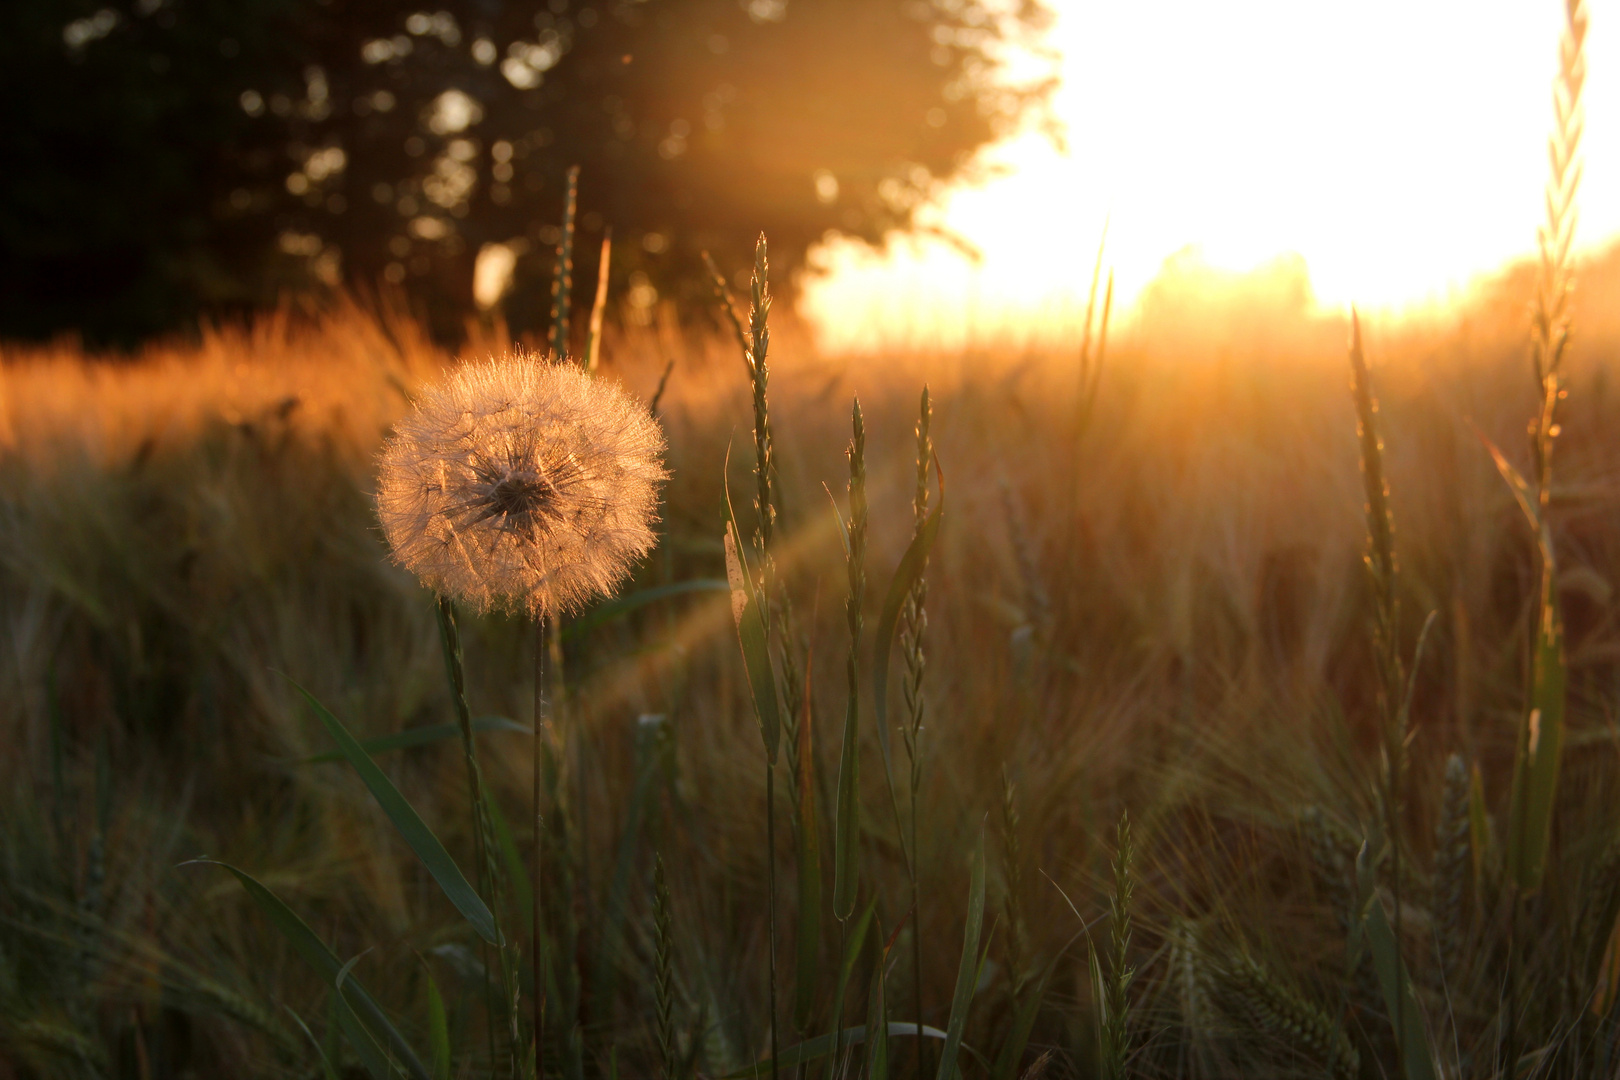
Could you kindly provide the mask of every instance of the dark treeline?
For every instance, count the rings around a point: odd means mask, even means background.
[[[404,286],[441,334],[454,335],[472,308],[473,266],[482,244],[510,243],[519,254],[505,314],[519,331],[543,323],[567,167],[582,166],[575,300],[589,301],[604,227],[614,229],[613,281],[692,303],[703,288],[697,253],[706,248],[733,271],[747,266],[756,232],[770,232],[775,281],[786,282],[809,246],[832,229],[870,241],[915,225],[914,210],[941,182],[962,176],[975,150],[1042,103],[1048,83],[1012,82],[1005,58],[1036,41],[1049,15],[1038,0],[472,0],[134,0],[108,4],[47,0],[14,6],[0,41],[0,91],[7,103],[7,162],[0,174],[0,336],[37,339],[75,331],[93,345],[126,344],[212,316],[262,308],[291,289]]]

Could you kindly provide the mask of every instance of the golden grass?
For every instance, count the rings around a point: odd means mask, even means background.
[[[928,730],[919,867],[927,999],[943,1009],[954,977],[968,839],[1001,798],[1004,768],[1017,787],[1020,851],[1091,919],[1107,907],[1108,826],[1128,804],[1139,851],[1135,925],[1139,1071],[1167,1071],[1189,1037],[1174,1025],[1161,945],[1178,919],[1308,990],[1342,961],[1342,940],[1295,852],[1294,821],[1310,805],[1341,825],[1372,819],[1377,724],[1360,557],[1364,534],[1343,321],[1270,296],[1253,308],[1160,293],[1142,322],[1114,332],[1089,427],[1075,432],[1076,357],[1063,352],[912,353],[848,363],[815,354],[802,334],[773,326],[771,426],[781,482],[775,560],[812,649],[818,753],[829,784],[836,775],[844,566],[823,484],[841,490],[850,397],[858,392],[866,422],[874,605],[914,528],[916,393],[928,381],[948,507],[928,586]],[[373,454],[412,386],[450,362],[407,317],[342,304],[318,318],[283,314],[107,363],[63,345],[0,356],[0,602],[7,645],[0,676],[3,904],[24,923],[56,925],[23,898],[40,892],[83,904],[92,839],[108,851],[96,925],[153,944],[252,1001],[286,1000],[316,1018],[319,998],[234,893],[171,863],[201,849],[260,871],[350,953],[381,944],[363,964],[407,1012],[419,998],[409,951],[441,946],[444,913],[391,835],[338,770],[290,763],[323,748],[274,669],[295,676],[367,735],[449,718],[429,598],[386,562],[369,499]],[[589,985],[617,859],[635,868],[616,997],[589,1007],[587,1043],[653,1067],[674,1039],[715,1072],[759,1053],[765,964],[760,750],[724,600],[687,597],[608,625],[569,645],[565,790]],[[1489,804],[1501,817],[1522,695],[1525,609],[1535,596],[1533,549],[1469,421],[1520,460],[1537,389],[1527,372],[1529,272],[1514,270],[1444,317],[1368,328],[1402,560],[1402,640],[1436,609],[1436,646],[1420,677],[1410,778],[1412,845],[1426,861],[1451,751],[1480,766]],[[1620,583],[1620,431],[1611,422],[1620,333],[1620,251],[1581,269],[1555,501],[1571,676],[1565,855],[1575,860],[1613,820],[1611,731],[1620,658],[1614,587]],[[671,441],[666,543],[641,572],[641,585],[720,576],[721,464],[733,444],[733,492],[745,491],[752,392],[733,340],[664,324],[606,335],[602,371],[645,397],[676,360],[661,410]],[[114,1045],[154,1026],[164,1001],[128,974],[116,935],[83,978],[15,924],[0,937],[13,977],[5,1039],[73,997],[135,999],[135,1019],[74,1018],[66,1027]],[[528,717],[522,626],[497,616],[465,627],[473,712]],[[181,993],[197,1037],[192,1066],[291,1075],[308,1065],[297,1044],[211,1020],[193,979]],[[452,848],[467,843],[458,763],[448,750],[402,753],[388,767]],[[864,769],[869,884],[884,895],[889,929],[910,901],[877,768]],[[1023,967],[1052,956],[1079,928],[1060,892],[1034,873],[1021,898]],[[1082,1061],[1083,961],[1056,978],[1035,1042]],[[638,715],[666,714],[673,752],[637,823],[628,820],[646,753]],[[528,779],[518,749],[488,735],[488,776],[515,822]],[[999,968],[968,1041],[993,1041],[1013,991]],[[649,851],[668,865],[669,906],[652,919]],[[96,758],[113,761],[111,816],[97,814]],[[461,352],[487,356],[505,343],[487,330]]]

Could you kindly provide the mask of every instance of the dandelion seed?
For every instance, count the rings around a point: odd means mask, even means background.
[[[379,519],[397,560],[431,588],[480,610],[501,608],[549,617],[577,609],[597,596],[611,594],[636,562],[653,547],[659,485],[665,480],[663,433],[646,408],[613,384],[593,379],[571,364],[550,364],[531,356],[519,355],[462,366],[424,392],[381,452],[378,498]]]

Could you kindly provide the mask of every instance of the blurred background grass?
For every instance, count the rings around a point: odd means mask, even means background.
[[[1201,978],[1238,950],[1335,1014],[1344,936],[1300,830],[1306,807],[1349,854],[1376,813],[1377,732],[1360,484],[1341,321],[1275,298],[1164,289],[1137,325],[1111,340],[1095,409],[1084,413],[1074,354],[987,348],[847,362],[820,356],[786,324],[772,351],[773,424],[783,489],[778,560],[806,635],[822,774],[833,783],[841,705],[843,563],[823,484],[840,493],[848,400],[858,393],[867,418],[874,595],[910,540],[916,394],[928,381],[948,506],[929,577],[929,721],[919,864],[926,904],[901,934],[922,936],[927,1022],[943,1027],[960,948],[969,849],[988,815],[995,929],[967,1042],[992,1055],[1009,1023],[1014,985],[1043,962],[1058,960],[1031,1046],[1053,1075],[1092,1075],[1094,1000],[1075,935],[1108,909],[1114,822],[1128,806],[1137,842],[1135,1072],[1146,1075],[1313,1073],[1325,1067],[1276,1029],[1232,1026],[1199,1013]],[[317,1058],[287,1009],[324,1031],[324,993],[227,878],[181,861],[206,853],[258,874],[347,958],[393,1011],[423,1023],[425,964],[455,1004],[451,1026],[477,1045],[476,956],[432,885],[344,767],[304,760],[329,748],[282,675],[299,681],[366,737],[451,720],[430,596],[390,563],[371,506],[373,454],[413,388],[453,360],[400,305],[338,303],[316,316],[286,310],[104,364],[66,344],[0,352],[0,602],[6,646],[0,689],[0,1076],[315,1076]],[[661,853],[672,889],[678,1029],[696,1070],[718,1076],[756,1060],[765,1048],[763,790],[753,718],[723,595],[698,592],[567,629],[554,822],[578,944],[580,1058],[589,1072],[654,1073],[651,859]],[[1520,267],[1492,281],[1455,312],[1371,331],[1399,546],[1407,648],[1430,610],[1438,622],[1415,687],[1408,847],[1429,867],[1447,754],[1478,764],[1488,806],[1503,813],[1523,699],[1537,570],[1531,536],[1471,426],[1521,460],[1538,390],[1524,357],[1532,272]],[[1613,590],[1620,579],[1620,450],[1611,417],[1619,342],[1620,250],[1581,267],[1556,489],[1570,681],[1570,731],[1555,858],[1579,870],[1534,932],[1532,1029],[1547,1069],[1590,1067],[1570,1024],[1600,987],[1595,948],[1609,936],[1620,863],[1612,858],[1620,657]],[[646,398],[675,361],[659,410],[672,443],[663,542],[631,588],[724,577],[718,508],[728,446],[735,490],[748,490],[749,386],[733,342],[668,323],[609,330],[603,371]],[[1426,1005],[1459,1075],[1488,1075],[1492,1037],[1476,1006],[1494,993],[1487,961],[1462,986],[1436,982],[1425,870],[1415,869],[1405,931]],[[473,713],[530,720],[526,624],[492,615],[463,622]],[[388,772],[466,865],[469,846],[460,761],[441,744],[383,756]],[[866,879],[891,930],[910,906],[879,770],[868,769]],[[481,735],[486,777],[521,843],[528,776],[523,735]],[[476,357],[507,346],[504,329],[485,323],[457,354]],[[1484,897],[1491,857],[1475,849],[1470,889]],[[911,1015],[905,980],[894,980],[895,1017]],[[1018,821],[1006,826],[1004,774]]]

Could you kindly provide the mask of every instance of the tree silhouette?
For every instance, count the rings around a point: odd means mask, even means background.
[[[542,3],[457,0],[427,9],[399,0],[141,0],[114,6],[48,3],[18,11],[15,32],[0,40],[0,84],[13,108],[17,151],[0,175],[0,334],[33,338],[76,329],[93,341],[128,342],[206,315],[267,305],[288,288],[393,281],[411,292],[441,333],[454,336],[472,307],[473,260],[483,244],[508,243],[518,257],[506,314],[520,330],[543,322],[567,167],[581,165],[577,291],[593,289],[600,231],[614,228],[613,276],[691,303],[706,293],[697,253],[710,249],[723,266],[747,267],[757,231],[771,234],[774,277],[785,283],[809,246],[832,230],[873,242],[915,226],[915,211],[941,184],[965,175],[975,151],[1043,104],[1051,79],[1011,83],[1008,57],[1035,54],[1048,14],[1038,0],[557,0]]]

